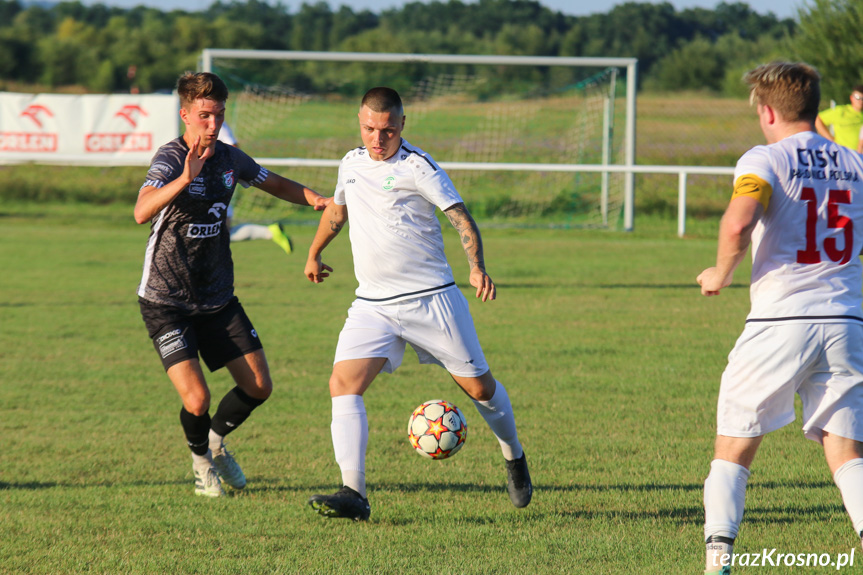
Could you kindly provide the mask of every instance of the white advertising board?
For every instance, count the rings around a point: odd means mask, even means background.
[[[25,163],[113,166],[128,165],[147,165],[158,148],[179,135],[179,98],[175,95],[152,94],[142,95],[122,94],[104,95],[24,94],[0,92],[0,163]]]

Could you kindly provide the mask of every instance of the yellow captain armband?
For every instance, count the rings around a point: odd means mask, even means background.
[[[772,186],[764,180],[759,177],[752,174],[746,174],[739,177],[735,182],[732,197],[732,199],[743,196],[750,197],[760,202],[765,209],[767,208],[772,194]]]

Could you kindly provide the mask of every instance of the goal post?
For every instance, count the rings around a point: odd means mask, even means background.
[[[481,200],[482,210],[515,225],[618,227],[632,231],[634,218],[634,180],[635,138],[637,60],[633,58],[602,58],[331,52],[205,49],[200,57],[199,70],[218,73],[231,89],[227,119],[244,149],[263,165],[292,167],[291,176],[308,174],[313,180],[294,178],[326,191],[334,185],[334,171],[344,153],[360,144],[356,124],[357,95],[375,85],[390,85],[399,90],[405,102],[408,122],[405,138],[429,152],[452,175],[468,206]],[[248,213],[250,220],[271,216]]]

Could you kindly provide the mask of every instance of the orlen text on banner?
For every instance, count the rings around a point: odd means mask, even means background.
[[[179,100],[175,94],[134,95],[130,94],[98,95],[26,94],[0,92],[0,163],[15,163],[30,162],[50,164],[99,165],[103,166],[126,165],[147,165],[159,146],[179,136]]]

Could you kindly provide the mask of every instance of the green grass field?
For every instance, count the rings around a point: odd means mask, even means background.
[[[472,406],[440,368],[419,365],[411,351],[397,374],[380,377],[366,395],[370,429],[368,472],[372,518],[367,524],[324,519],[305,505],[310,494],[335,490],[339,477],[330,439],[327,383],[336,339],[355,287],[347,236],[338,238],[325,254],[336,273],[317,287],[301,275],[313,227],[290,227],[298,252],[289,257],[269,241],[234,245],[238,294],[265,343],[276,387],[274,394],[230,440],[250,481],[247,490],[221,500],[194,498],[190,461],[178,419],[180,404],[154,353],[137,310],[136,295],[148,227],[134,225],[129,206],[0,202],[0,486],[0,573],[68,574],[235,573],[563,573],[618,574],[700,573],[703,567],[701,486],[710,466],[718,378],[748,309],[747,269],[720,298],[701,298],[693,278],[714,259],[716,219],[694,221],[687,240],[676,239],[673,220],[641,217],[634,233],[563,230],[483,230],[489,271],[499,286],[499,300],[483,304],[469,297],[480,337],[496,377],[507,385],[534,477],[534,501],[520,511],[509,504],[499,447]],[[858,543],[818,447],[791,425],[766,439],[753,469],[738,552],[848,553]],[[446,398],[464,409],[471,429],[466,447],[453,459],[439,463],[413,454],[406,437],[407,420],[415,405],[432,398]],[[458,282],[469,296],[466,262],[451,229],[445,237]],[[216,399],[230,388],[229,376],[220,372],[208,378]],[[786,573],[781,569],[742,568],[734,573]],[[819,573],[832,570],[797,568],[793,573]]]

